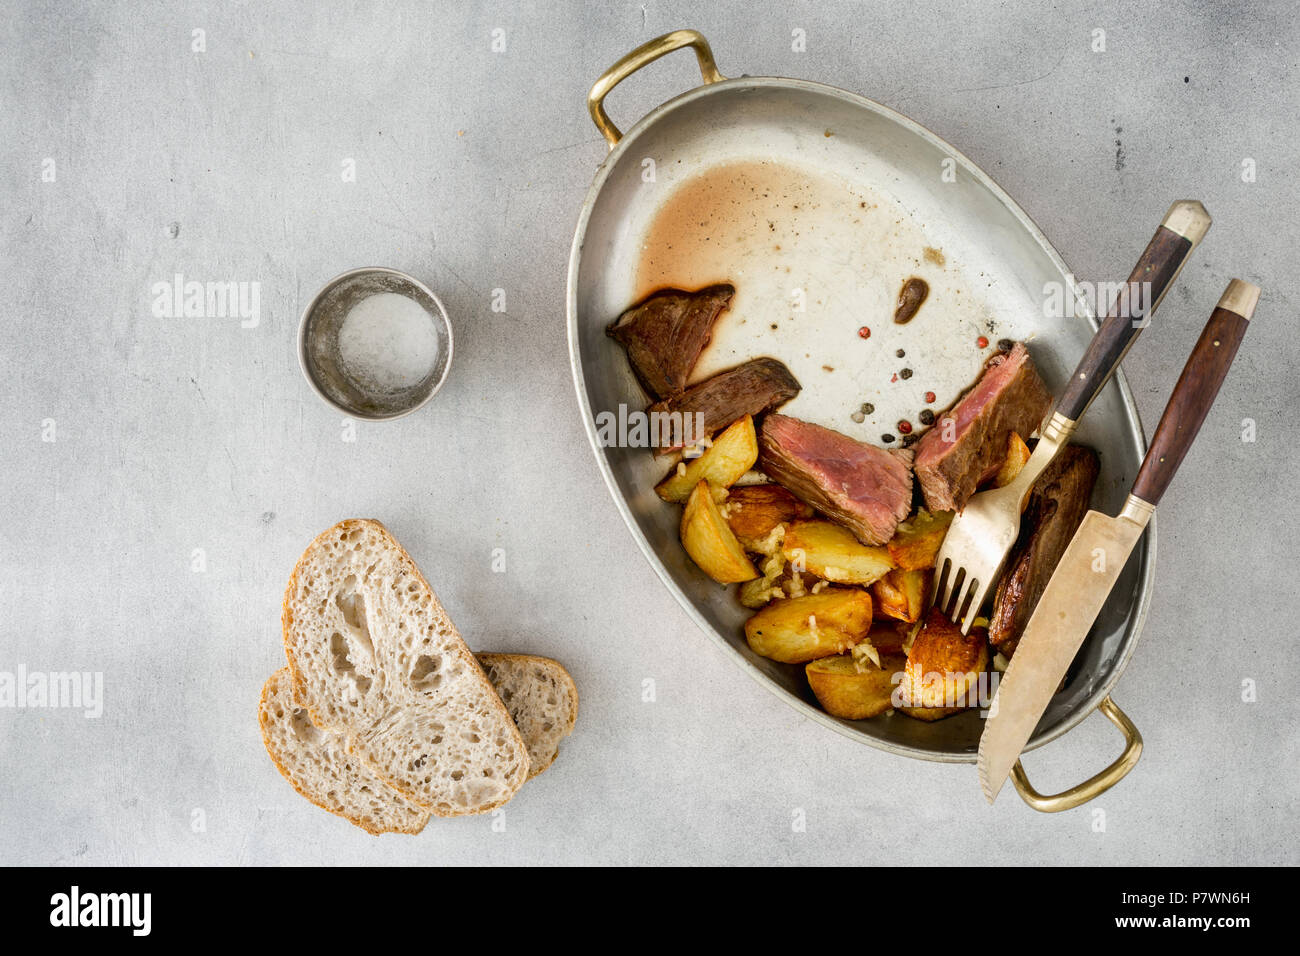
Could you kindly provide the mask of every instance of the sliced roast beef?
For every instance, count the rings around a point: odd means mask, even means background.
[[[985,474],[995,471],[1006,452],[1009,435],[1013,430],[1026,438],[1040,426],[1052,400],[1023,343],[1016,343],[1010,350],[990,358],[978,383],[920,439],[915,448],[914,469],[930,511],[953,511],[964,507]]]
[[[989,629],[989,640],[1006,657],[1011,658],[1019,639],[1055,568],[1087,511],[1092,490],[1098,475],[1099,463],[1095,452],[1082,446],[1070,445],[1063,450],[1036,482],[1022,520],[1020,537],[1009,556],[1007,565],[996,591]]]
[[[649,409],[653,444],[658,455],[694,443],[713,434],[746,415],[755,415],[784,403],[799,393],[801,387],[785,365],[776,359],[762,357],[725,371],[652,405]]]
[[[863,544],[882,545],[891,539],[899,522],[909,514],[912,499],[911,450],[886,450],[851,438],[834,430],[779,414],[769,414],[763,422],[760,439],[760,461],[763,472],[807,503],[850,529]]]
[[[711,337],[713,326],[721,312],[726,309],[735,291],[731,285],[714,285],[693,293],[672,289],[656,293],[627,311],[606,331],[625,347],[631,365],[641,383],[657,401],[685,389],[690,373]]]

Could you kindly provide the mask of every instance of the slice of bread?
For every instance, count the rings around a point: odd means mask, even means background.
[[[528,777],[529,761],[526,745],[506,708],[411,558],[378,521],[351,518],[322,533],[305,551],[288,582],[283,609],[283,636],[296,699],[302,703],[317,728],[344,737],[348,753],[409,799],[442,817],[485,812],[507,802]]]
[[[481,653],[476,656],[520,730],[528,748],[530,764],[530,778],[544,772],[556,758],[560,741],[573,731],[578,711],[578,693],[572,678],[562,665],[552,659],[530,655]]]
[[[345,737],[317,729],[304,710],[293,699],[291,674],[287,667],[273,673],[263,688],[259,708],[259,720],[264,744],[275,765],[297,792],[315,804],[346,819],[373,834],[388,832],[415,834],[422,830],[430,816],[430,811],[401,795],[347,751]]]
[[[347,751],[345,737],[319,730],[293,698],[291,673],[286,666],[271,676],[264,686],[258,710],[263,742],[274,764],[300,795],[317,805],[372,833],[418,833],[429,819],[430,811],[400,794]],[[530,754],[530,778],[546,770],[557,756],[559,741],[572,731],[577,713],[577,691],[569,674],[559,663],[545,657],[511,654],[480,654],[478,658],[518,726]]]

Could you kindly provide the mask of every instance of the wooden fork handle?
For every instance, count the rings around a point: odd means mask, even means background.
[[[1172,205],[1142,255],[1058,400],[1055,411],[1071,422],[1077,422],[1100,390],[1110,378],[1210,226],[1211,218],[1202,204],[1194,200],[1179,200]]]
[[[1253,314],[1260,292],[1259,287],[1233,278],[1205,327],[1188,360],[1165,409],[1132,489],[1133,495],[1152,506],[1156,506],[1193,442],[1220,389]]]

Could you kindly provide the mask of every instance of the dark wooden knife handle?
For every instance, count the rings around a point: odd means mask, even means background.
[[[1207,323],[1190,356],[1166,406],[1133,487],[1132,494],[1153,506],[1157,505],[1193,442],[1220,389],[1247,328],[1259,294],[1259,288],[1234,278]]]
[[[1187,261],[1195,247],[1208,230],[1211,219],[1203,206],[1195,200],[1182,200],[1173,204],[1142,255],[1059,398],[1055,410],[1071,421],[1078,421],[1097,394],[1110,378]],[[1149,284],[1150,297],[1139,294],[1143,283]]]

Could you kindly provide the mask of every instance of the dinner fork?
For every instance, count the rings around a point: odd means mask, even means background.
[[[1171,206],[1053,408],[1040,429],[1041,436],[1029,459],[1013,481],[1002,487],[976,493],[955,516],[938,553],[929,601],[968,633],[1019,534],[1021,516],[1037,479],[1071,438],[1080,418],[1112,375],[1211,225],[1211,218],[1200,201],[1180,199]]]

